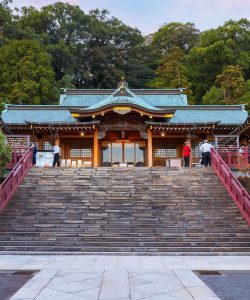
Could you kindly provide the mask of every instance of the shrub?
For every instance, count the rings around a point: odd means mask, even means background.
[[[7,144],[5,138],[3,134],[0,129],[0,176],[1,178],[4,174],[6,164],[10,162],[11,160],[11,149]]]

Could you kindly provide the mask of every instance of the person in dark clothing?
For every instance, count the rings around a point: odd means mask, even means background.
[[[200,149],[202,153],[202,159],[205,167],[209,166],[207,165],[211,166],[211,149],[214,148],[211,144],[208,143],[208,140],[204,140],[204,142],[203,144],[200,148]]]
[[[32,164],[35,165],[36,165],[36,159],[37,151],[38,151],[36,146],[33,142],[31,145],[32,151]]]
[[[191,150],[188,144],[188,142],[185,142],[185,145],[183,150],[184,156],[184,165],[185,167],[189,167],[190,165],[190,158]]]

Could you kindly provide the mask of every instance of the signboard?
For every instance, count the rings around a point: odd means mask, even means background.
[[[53,157],[54,159],[52,152],[39,152],[38,150],[36,157],[36,166],[39,167],[52,167],[53,161]]]
[[[167,160],[166,161],[166,166],[169,167],[177,168],[181,168],[181,164],[182,160],[180,159],[169,159]]]

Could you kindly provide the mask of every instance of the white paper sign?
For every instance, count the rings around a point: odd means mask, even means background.
[[[52,152],[39,152],[38,150],[36,157],[36,166],[39,167],[51,167],[53,163],[53,157],[54,159]]]
[[[169,161],[170,167],[176,167],[180,168],[181,166],[181,159],[170,159]]]

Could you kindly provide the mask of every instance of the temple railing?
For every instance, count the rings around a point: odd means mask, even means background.
[[[26,175],[28,171],[32,166],[32,151],[29,147],[20,157],[19,155],[18,161],[14,166],[7,177],[6,178],[0,186],[0,212],[4,209],[9,202],[22,181]]]
[[[218,147],[217,150],[222,159],[223,159],[228,166],[234,168],[238,166],[239,162],[244,163],[247,165],[250,160],[250,153],[248,147]]]
[[[15,166],[25,153],[27,151],[28,147],[14,147],[16,148],[12,148],[12,157],[10,162],[6,165],[6,169],[11,169]]]
[[[246,190],[232,172],[229,167],[225,162],[216,149],[212,149],[211,154],[211,164],[213,168],[222,182],[239,209],[242,215],[250,227],[250,196]]]

